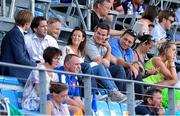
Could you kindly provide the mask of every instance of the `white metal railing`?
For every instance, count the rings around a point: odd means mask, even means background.
[[[39,70],[39,73],[40,77],[44,77],[45,78],[40,78],[40,88],[41,86],[40,93],[40,113],[43,114],[47,114],[47,106],[45,105],[47,102],[46,93],[47,93],[45,88],[47,81],[45,75],[45,71],[53,72],[58,73],[68,74],[72,75],[73,74],[78,76],[82,76],[84,84],[84,93],[85,97],[84,101],[85,105],[85,115],[92,115],[91,104],[91,78],[94,78],[103,79],[117,81],[126,82],[127,84],[127,90],[126,94],[128,99],[127,98],[128,111],[129,115],[135,115],[135,102],[134,100],[135,96],[134,89],[134,85],[135,83],[145,85],[151,86],[155,86],[163,88],[163,87],[168,88],[168,101],[169,99],[168,105],[169,115],[175,115],[175,107],[174,94],[174,89],[178,89],[178,88],[171,86],[166,86],[154,84],[147,84],[142,82],[131,80],[118,79],[112,78],[108,78],[99,76],[84,74],[79,74],[62,71],[52,70],[47,69],[43,69],[35,67],[21,65],[8,63],[0,62],[0,66],[9,66],[14,67],[25,68],[35,70]]]

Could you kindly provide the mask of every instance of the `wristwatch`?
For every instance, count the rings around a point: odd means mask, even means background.
[[[148,73],[146,69],[145,71],[145,75],[148,75]]]

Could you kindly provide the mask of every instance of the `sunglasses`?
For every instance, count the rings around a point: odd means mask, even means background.
[[[136,38],[137,38],[137,33],[131,29],[129,29],[125,31],[124,34],[125,35],[127,33]]]
[[[150,27],[154,28],[155,27],[154,24],[149,24],[148,27]]]
[[[168,19],[169,20],[171,24],[175,21],[174,20]]]

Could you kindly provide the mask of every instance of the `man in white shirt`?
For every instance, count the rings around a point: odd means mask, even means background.
[[[154,40],[157,42],[156,45],[157,43],[156,47],[158,48],[153,48],[151,52],[151,54],[159,55],[158,54],[158,49],[161,45],[162,44],[166,42],[168,40],[172,38],[168,38],[167,35],[167,31],[170,30],[171,27],[173,22],[175,21],[175,13],[172,11],[166,10],[164,10],[160,12],[158,16],[158,22],[153,29],[151,33],[151,36],[152,34]]]
[[[45,18],[41,16],[39,16],[34,18],[31,25],[31,30],[32,28],[33,33],[25,35],[25,43],[29,54],[31,59],[36,62],[44,62],[43,57],[43,53],[44,49],[45,49],[50,46],[53,47],[55,47],[59,49],[57,41],[51,36],[49,35],[47,35],[47,22]]]
[[[61,22],[58,18],[52,17],[48,19],[47,23],[48,25],[47,26],[48,30],[48,34],[52,36],[53,38],[58,39],[61,29]]]
[[[175,21],[175,13],[171,11],[167,10],[164,10],[160,12],[158,16],[158,18],[159,22],[155,25],[154,29],[153,29],[151,34],[155,40],[159,43],[162,43],[166,41],[167,37],[167,35],[166,31],[169,30],[170,30],[171,27],[173,22]]]

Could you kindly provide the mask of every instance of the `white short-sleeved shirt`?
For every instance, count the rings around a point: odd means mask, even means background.
[[[161,41],[159,40],[164,39],[168,36],[167,35],[165,30],[158,22],[153,29],[151,33],[151,35],[152,35],[154,40],[157,41]]]

